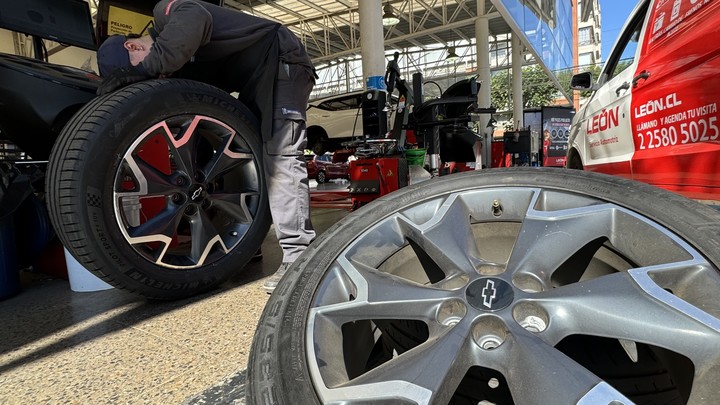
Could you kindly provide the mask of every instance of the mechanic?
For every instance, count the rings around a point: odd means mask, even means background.
[[[193,79],[214,85],[228,92],[238,92],[238,98],[261,118],[261,132],[263,140],[263,157],[271,214],[283,256],[282,265],[264,284],[264,288],[271,293],[288,268],[315,238],[315,232],[311,222],[309,208],[309,184],[303,152],[307,143],[306,134],[305,112],[310,93],[315,83],[314,68],[302,44],[286,27],[268,20],[196,0],[163,0],[156,4],[153,11],[154,27],[149,29],[149,35],[133,38],[118,35],[108,38],[98,50],[98,64],[103,80],[97,94],[106,94],[124,86],[150,78],[175,77]]]

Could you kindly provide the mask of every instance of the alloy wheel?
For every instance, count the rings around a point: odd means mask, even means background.
[[[720,282],[719,270],[685,240],[649,217],[599,198],[556,189],[499,186],[444,194],[404,206],[365,229],[339,252],[317,287],[309,309],[305,336],[308,370],[321,403],[448,403],[459,395],[475,404],[535,403],[632,404],[618,374],[653,369],[651,386],[672,380],[677,402],[699,403],[719,397],[713,386],[720,376],[720,326],[717,293]]]
[[[116,174],[113,197],[116,220],[127,242],[143,258],[162,267],[182,269],[195,268],[216,262],[238,245],[252,224],[260,199],[259,165],[248,144],[228,125],[216,119],[200,115],[182,115],[163,120],[142,133],[127,150]]]

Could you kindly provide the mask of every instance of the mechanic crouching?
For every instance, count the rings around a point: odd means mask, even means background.
[[[263,140],[263,157],[271,214],[284,259],[278,270],[263,285],[271,293],[288,268],[313,240],[315,236],[309,213],[309,185],[303,153],[306,145],[305,109],[315,81],[313,66],[302,44],[286,27],[274,22],[236,11],[195,0],[162,0],[154,8],[154,28],[150,28],[149,35],[133,38],[115,35],[107,39],[98,50],[98,64],[103,80],[97,94],[106,94],[133,83],[152,78],[172,77],[192,79],[211,84],[229,92],[238,92],[238,98],[261,119],[261,132]]]

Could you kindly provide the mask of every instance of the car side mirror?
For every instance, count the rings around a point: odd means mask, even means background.
[[[577,74],[573,75],[571,81],[571,88],[574,90],[595,90],[593,83],[593,78],[591,72],[584,72]]]

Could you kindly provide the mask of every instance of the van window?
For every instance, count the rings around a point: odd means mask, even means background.
[[[640,9],[637,12],[622,34],[612,53],[608,59],[603,71],[607,76],[607,80],[611,79],[633,64],[636,54],[641,32],[648,8],[647,3]]]
[[[615,65],[610,76],[610,77],[614,77],[631,65],[634,61],[642,27],[642,19],[639,19],[631,34],[627,39],[622,50],[618,61]]]

